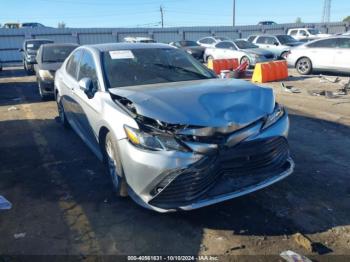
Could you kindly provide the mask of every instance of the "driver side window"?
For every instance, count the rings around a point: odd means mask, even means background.
[[[97,75],[96,68],[93,57],[92,56],[88,51],[85,51],[80,62],[78,78],[78,82],[79,81],[83,78],[89,78],[91,79],[95,89],[97,90],[99,88],[98,84],[98,80]]]

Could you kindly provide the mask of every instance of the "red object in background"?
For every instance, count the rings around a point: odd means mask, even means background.
[[[216,59],[212,61],[213,65],[213,70],[218,76],[222,70],[233,70],[237,69],[239,65],[238,60],[239,59]]]

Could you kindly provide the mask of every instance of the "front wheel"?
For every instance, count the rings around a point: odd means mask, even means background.
[[[105,136],[104,146],[105,164],[109,174],[112,180],[114,190],[116,191],[117,196],[121,197],[125,197],[128,196],[127,188],[127,184],[125,180],[124,173],[122,165],[119,154],[117,143],[111,133],[107,133],[106,138]]]
[[[36,81],[38,82],[38,89],[41,100],[45,101],[48,100],[49,96],[43,92],[42,85],[41,87],[41,83],[40,81]]]
[[[297,70],[299,74],[303,75],[307,75],[311,73],[312,71],[312,64],[310,59],[305,57],[300,59],[299,59],[296,64],[296,70]]]
[[[65,112],[64,107],[60,98],[59,94],[56,95],[56,100],[57,106],[59,117],[60,122],[65,128],[69,128],[70,126],[68,121],[66,117],[66,113]]]

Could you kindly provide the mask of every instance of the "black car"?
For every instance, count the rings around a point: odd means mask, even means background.
[[[53,43],[54,41],[47,39],[29,39],[24,41],[23,46],[20,50],[22,54],[22,58],[24,70],[29,74],[35,73],[34,72],[34,64],[36,64],[36,57],[37,51],[42,44]]]
[[[170,43],[170,45],[171,45],[184,50],[198,60],[203,61],[203,57],[205,49],[205,47],[199,45],[197,42],[193,41],[185,40],[181,40],[183,41],[178,41]]]
[[[74,49],[79,46],[76,44],[44,44],[39,47],[36,58],[37,64],[35,65],[35,69],[37,80],[40,97],[44,100],[49,97],[53,95],[54,87],[54,79],[55,73],[61,66],[64,61]]]
[[[45,27],[43,24],[35,22],[25,22],[27,23],[22,23],[21,26],[21,28],[41,28]]]

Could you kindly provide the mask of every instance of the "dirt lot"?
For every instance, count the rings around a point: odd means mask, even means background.
[[[302,94],[291,94],[281,91],[280,83],[267,84],[274,87],[278,100],[289,108],[291,123],[290,144],[296,167],[294,174],[283,181],[259,192],[217,205],[190,212],[160,214],[141,208],[129,199],[121,200],[114,197],[109,179],[104,173],[103,166],[78,137],[75,133],[60,126],[57,120],[56,104],[52,101],[42,102],[39,98],[34,76],[26,76],[20,68],[10,68],[0,73],[0,193],[13,203],[12,210],[0,211],[0,255],[37,255],[41,254],[76,255],[82,256],[102,254],[151,255],[179,255],[183,254],[222,255],[250,255],[239,257],[248,261],[259,261],[254,255],[276,255],[285,250],[292,250],[310,257],[316,256],[317,261],[350,260],[350,95],[334,99],[310,96],[305,90],[320,89],[337,90],[341,84],[321,83],[318,77],[299,77],[294,73],[285,83],[301,89]],[[297,233],[305,234],[316,244],[318,253],[326,253],[320,256],[299,245],[292,235]],[[279,261],[277,257],[266,257],[264,261]]]

